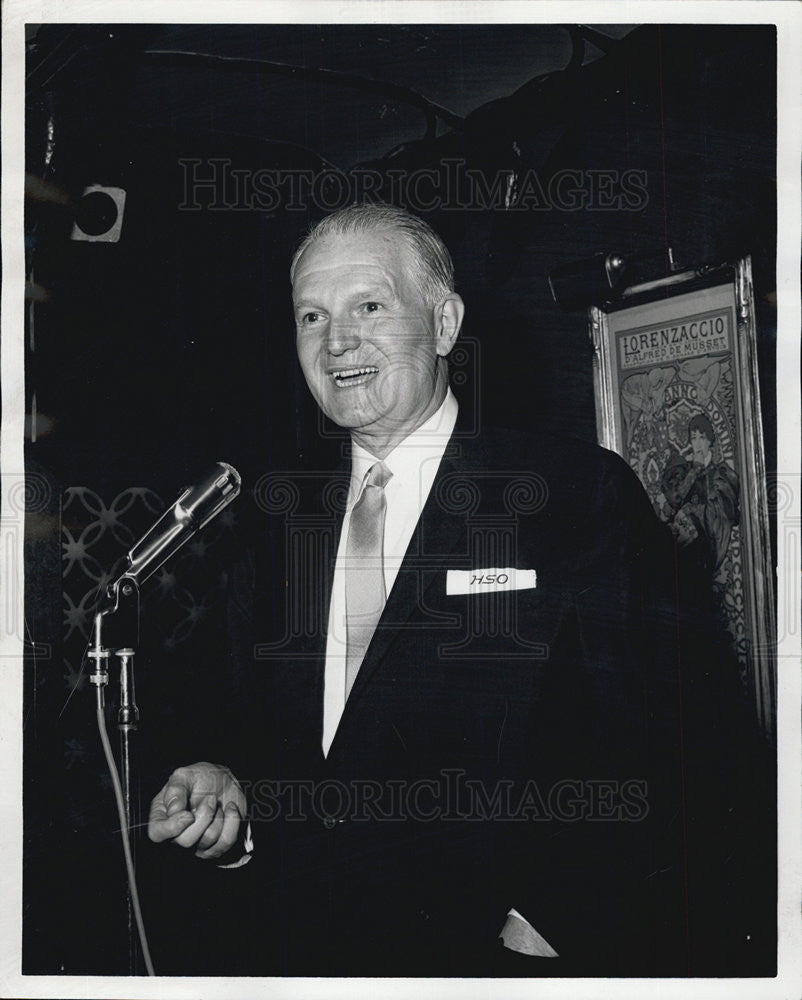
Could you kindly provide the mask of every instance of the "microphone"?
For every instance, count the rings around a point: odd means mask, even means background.
[[[141,585],[189,540],[196,534],[240,494],[241,476],[231,465],[219,461],[208,474],[196,484],[183,490],[176,501],[127,553],[128,568],[109,589],[110,596],[115,592],[121,580],[133,580],[137,585]]]

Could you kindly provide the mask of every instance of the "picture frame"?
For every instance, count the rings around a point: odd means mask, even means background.
[[[679,548],[695,546],[696,561],[709,576],[716,617],[728,634],[746,692],[753,701],[760,727],[768,740],[776,739],[776,634],[774,569],[771,550],[761,409],[756,356],[756,328],[751,259],[746,256],[720,264],[707,265],[627,288],[615,303],[589,308],[589,330],[593,348],[594,393],[599,444],[620,454],[637,474],[659,519],[671,529]]]

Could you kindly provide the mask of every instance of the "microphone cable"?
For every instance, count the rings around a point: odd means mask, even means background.
[[[128,825],[121,783],[116,763],[113,756],[107,732],[104,708],[103,689],[99,684],[96,688],[96,714],[99,733],[113,788],[118,813],[130,895],[143,956],[148,976],[155,976],[140,905],[130,844]]]

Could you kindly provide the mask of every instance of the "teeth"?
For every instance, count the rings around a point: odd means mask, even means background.
[[[337,371],[333,373],[334,377],[339,379],[364,375],[378,372],[378,368],[374,366],[369,366],[367,367],[350,369]]]

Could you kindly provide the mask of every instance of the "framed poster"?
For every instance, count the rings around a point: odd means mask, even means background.
[[[775,714],[774,576],[771,558],[759,392],[755,352],[756,334],[750,257],[732,263],[675,274],[666,279],[628,288],[615,306],[590,309],[590,331],[594,349],[594,386],[599,444],[622,455],[638,475],[659,518],[671,529],[680,547],[693,545],[712,589],[717,615],[729,634],[740,665],[742,680],[753,698],[764,734],[773,739]]]

